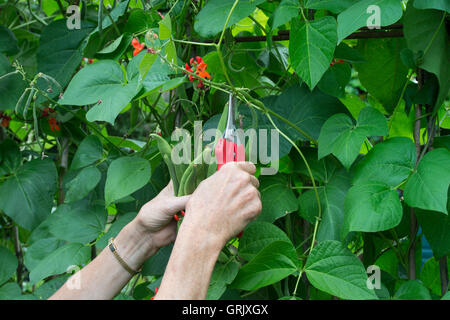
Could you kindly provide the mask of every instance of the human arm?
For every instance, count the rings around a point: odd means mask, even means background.
[[[174,197],[172,182],[156,197],[142,207],[135,219],[125,226],[114,240],[118,253],[127,264],[134,270],[139,270],[143,263],[161,248],[174,241],[176,236],[176,225],[172,215],[185,208],[189,196],[179,197]],[[118,261],[107,246],[93,261],[70,278],[50,299],[81,299],[85,300],[98,299],[113,299],[128,282],[132,276]]]
[[[213,269],[220,251],[229,239],[242,231],[249,222],[255,219],[261,210],[261,204],[260,195],[257,189],[259,185],[258,181],[253,175],[256,169],[254,165],[248,162],[232,162],[226,164],[215,174],[201,183],[192,195],[186,206],[186,213],[183,221],[179,229],[176,241],[159,289],[155,299],[205,299]]]

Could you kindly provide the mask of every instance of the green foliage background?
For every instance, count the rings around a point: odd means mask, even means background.
[[[203,120],[205,128],[216,128],[231,91],[238,98],[239,125],[244,128],[276,129],[280,134],[279,172],[273,176],[260,176],[263,209],[259,218],[247,226],[242,239],[232,239],[220,255],[211,280],[207,299],[449,299],[447,258],[450,252],[449,186],[450,182],[449,52],[449,2],[436,0],[354,0],[338,1],[316,0],[185,0],[121,0],[82,1],[80,28],[72,30],[66,27],[67,6],[81,1],[27,0],[0,0],[0,227],[0,299],[47,299],[66,281],[72,271],[89,263],[108,243],[171,178],[151,133],[159,133],[167,139],[177,126],[192,130],[194,121]],[[115,299],[150,299],[158,287],[173,246],[167,246],[146,262],[141,273],[134,277]],[[189,82],[184,65],[195,56],[203,57],[212,80],[203,80],[206,90],[197,87],[198,81]],[[381,289],[368,289],[366,268],[374,264],[381,269]],[[369,5],[379,6],[382,30],[364,29],[371,14],[366,11]],[[423,235],[428,241],[434,255],[421,266]],[[146,48],[133,57],[132,38],[146,44]],[[56,118],[59,131],[49,124],[50,117]],[[253,150],[258,141],[247,141],[248,150]],[[159,36],[151,38],[149,30]]]

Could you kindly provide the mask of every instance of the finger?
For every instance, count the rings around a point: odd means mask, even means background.
[[[252,175],[255,174],[256,170],[256,168],[254,164],[250,162],[236,162],[236,166],[241,169]]]
[[[260,185],[259,181],[255,176],[251,175],[250,176],[250,180],[253,186],[257,189],[258,189]]]
[[[172,215],[177,213],[180,211],[185,209],[186,204],[190,198],[192,196],[190,195],[184,195],[186,196],[176,197],[174,196],[169,199],[167,199],[167,203],[168,207],[166,212],[168,215]]]

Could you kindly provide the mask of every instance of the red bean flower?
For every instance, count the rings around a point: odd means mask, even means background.
[[[185,68],[188,72],[193,73],[194,73],[198,76],[194,76],[190,74],[187,74],[188,79],[192,82],[195,80],[198,80],[197,88],[204,88],[204,85],[203,80],[206,79],[211,79],[211,78],[210,74],[206,71],[207,65],[199,55],[195,59],[193,58],[190,59],[189,64],[187,63],[185,64]]]
[[[137,38],[133,38],[132,42],[131,43],[134,49],[133,54],[133,56],[135,56],[145,47],[145,43],[139,43],[139,40]]]

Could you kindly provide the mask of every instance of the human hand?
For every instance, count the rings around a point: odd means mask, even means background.
[[[138,224],[143,231],[151,234],[152,244],[158,249],[167,245],[175,240],[176,236],[176,222],[173,218],[175,214],[184,209],[190,196],[175,197],[173,187],[172,180],[155,198],[154,198],[143,206],[136,218]]]
[[[243,230],[248,223],[255,219],[262,209],[260,194],[258,190],[259,182],[257,178],[253,176],[256,170],[254,164],[247,162],[231,162],[226,164],[217,172],[207,179],[201,182],[188,201],[186,205],[186,213],[180,230],[206,235],[212,240],[216,242],[218,247],[222,248],[229,239]]]

